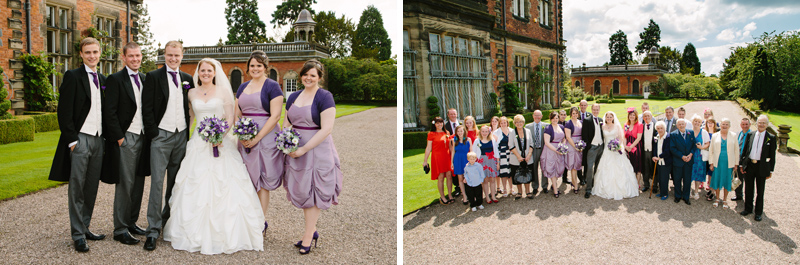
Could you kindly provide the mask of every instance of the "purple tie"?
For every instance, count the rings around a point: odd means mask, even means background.
[[[649,131],[650,127],[650,124],[647,124],[647,128]]]
[[[99,90],[100,87],[98,79],[97,74],[96,72],[90,72],[91,75],[93,75],[93,81],[96,86],[96,88],[98,88]]]
[[[135,83],[137,87],[137,89],[141,90],[140,84],[138,78],[138,74],[132,74],[129,76],[133,77]]]
[[[168,72],[172,75],[173,79],[173,81],[176,87],[180,88],[180,86],[178,84],[177,78],[176,76],[177,72],[171,71]]]

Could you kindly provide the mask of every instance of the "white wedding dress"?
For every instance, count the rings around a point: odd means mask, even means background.
[[[237,150],[237,138],[229,133],[224,137],[223,146],[218,147],[219,157],[213,157],[212,145],[206,142],[195,132],[187,143],[186,155],[178,172],[170,201],[171,215],[164,227],[164,240],[172,242],[172,248],[192,252],[199,251],[204,254],[232,253],[241,250],[263,250],[263,239],[261,233],[264,226],[264,216],[256,193],[240,154]],[[198,123],[204,118],[214,115],[219,118],[225,117],[223,98],[214,97],[205,102],[199,99],[192,100],[192,107]]]
[[[625,155],[625,150],[621,148],[623,155],[616,151],[610,151],[607,147],[610,140],[620,137],[619,126],[612,126],[615,128],[611,131],[602,130],[605,139],[604,144],[604,150],[602,155],[595,175],[594,186],[592,190],[592,194],[607,199],[622,200],[620,199],[635,197],[639,195],[638,182],[632,166],[629,160]]]

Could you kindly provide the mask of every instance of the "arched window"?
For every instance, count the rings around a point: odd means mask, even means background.
[[[575,81],[575,87],[579,87],[577,88],[582,87],[580,85],[580,81]]]
[[[614,80],[613,83],[613,94],[619,94],[619,88],[620,84],[618,80]]]
[[[237,91],[242,82],[242,74],[241,70],[237,69],[234,69],[231,73],[230,81],[231,83],[231,87],[233,91],[235,95]]]
[[[276,70],[274,69],[270,69],[269,74],[269,78],[275,81],[277,81],[277,78],[278,74]]]
[[[640,86],[640,84],[638,80],[634,80],[633,83],[633,94],[640,94],[639,84]]]
[[[601,84],[599,80],[595,80],[594,85],[594,91],[595,95],[597,95],[601,94]]]
[[[285,74],[283,78],[284,86],[284,95],[287,99],[293,92],[295,92],[298,90],[297,85],[297,78],[298,74],[294,71],[290,71]]]

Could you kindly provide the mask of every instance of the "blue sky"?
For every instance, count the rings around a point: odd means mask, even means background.
[[[608,39],[615,32],[620,29],[624,31],[628,37],[628,45],[636,59],[635,47],[639,40],[639,34],[647,25],[651,18],[661,27],[661,46],[670,46],[682,51],[685,45],[690,42],[696,47],[702,70],[706,75],[717,74],[722,70],[724,59],[730,55],[730,48],[751,43],[764,32],[776,32],[800,30],[800,0],[711,0],[707,1],[691,0],[563,0],[564,38],[567,42],[567,56],[571,65],[577,66],[585,62],[588,66],[601,65],[609,60]]]

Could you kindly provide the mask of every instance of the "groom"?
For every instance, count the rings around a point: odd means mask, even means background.
[[[169,201],[179,167],[184,157],[191,124],[189,118],[188,90],[194,87],[192,78],[189,74],[179,71],[183,54],[183,48],[181,43],[177,41],[169,41],[165,46],[164,57],[166,66],[147,73],[142,92],[142,114],[145,134],[151,141],[150,154],[151,174],[151,184],[147,214],[148,226],[144,249],[153,251],[156,247],[156,241],[170,215]],[[167,184],[165,197],[162,202],[162,192],[166,170]]]
[[[584,173],[586,184],[586,190],[584,196],[586,198],[590,198],[594,180],[593,177],[603,152],[604,144],[604,137],[602,131],[603,118],[599,117],[600,107],[598,103],[592,105],[592,114],[586,114],[582,122],[583,126],[582,131],[582,140],[587,144],[582,153],[583,157],[582,162],[584,169]]]

